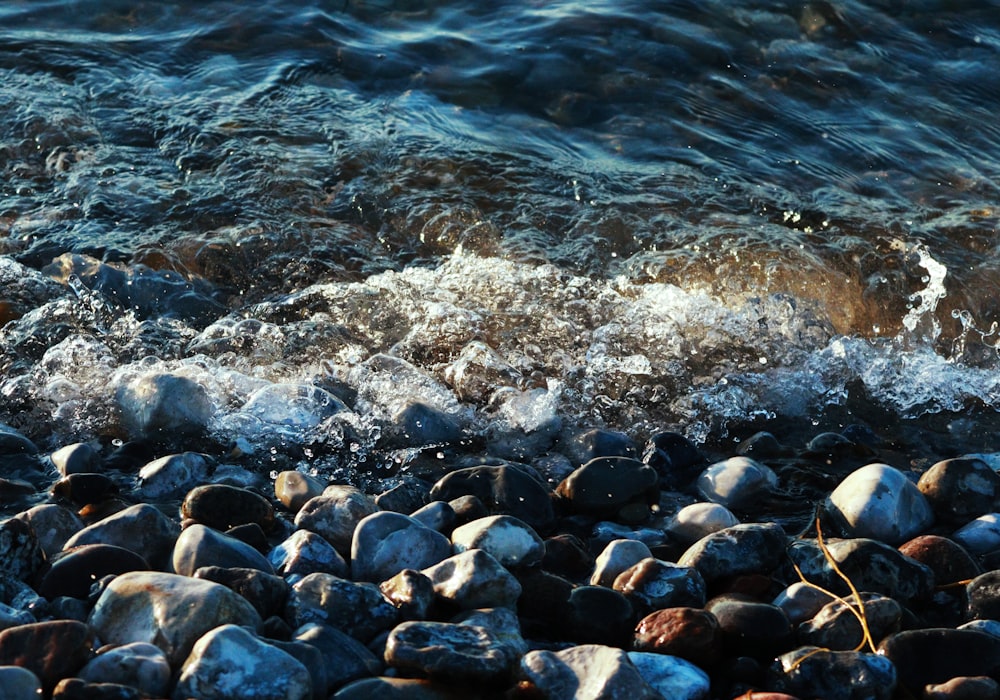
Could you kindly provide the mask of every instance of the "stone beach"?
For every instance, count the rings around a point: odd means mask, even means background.
[[[0,460],[22,476],[3,480],[6,491],[24,499],[35,487],[46,497],[0,525],[0,679],[7,698],[235,699],[466,698],[682,698],[694,700],[745,698],[986,698],[1000,695],[1000,477],[987,454],[943,460],[917,474],[890,466],[872,447],[823,456],[822,467],[840,474],[834,485],[801,487],[816,450],[788,448],[768,433],[751,437],[735,455],[711,457],[677,433],[656,433],[642,446],[614,431],[591,429],[559,443],[532,462],[457,454],[451,468],[413,469],[385,481],[380,492],[291,469],[264,476],[214,454],[165,450],[170,441],[65,445],[45,454],[15,428],[0,428]],[[189,406],[168,415],[166,402],[136,419],[178,426],[194,419]],[[859,624],[856,600],[834,563],[861,595],[866,626]],[[801,500],[790,508],[789,483],[799,483]],[[152,393],[178,391],[176,382],[160,382]],[[824,546],[818,541],[813,515],[821,522]]]

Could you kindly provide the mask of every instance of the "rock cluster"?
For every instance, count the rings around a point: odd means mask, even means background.
[[[498,460],[458,467],[428,482],[414,477],[378,494],[296,472],[280,472],[269,481],[194,452],[154,456],[123,474],[94,445],[65,445],[46,460],[26,438],[5,428],[0,448],[54,470],[49,499],[0,524],[0,680],[6,698],[245,698],[676,698],[695,699],[748,697],[854,699],[995,697],[1000,689],[1000,475],[974,457],[941,461],[917,479],[882,462],[849,470],[818,508],[822,532],[794,533],[764,518],[767,500],[782,489],[781,471],[744,455],[710,463],[679,436],[654,435],[642,456],[620,435],[586,434],[566,446],[573,463],[555,483],[530,464]]]

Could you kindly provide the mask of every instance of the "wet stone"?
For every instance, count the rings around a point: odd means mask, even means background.
[[[573,534],[562,534],[547,538],[544,542],[546,550],[541,563],[543,569],[563,576],[573,580],[586,580],[595,569],[595,559],[581,539]]]
[[[622,593],[608,588],[596,586],[579,586],[572,589],[567,602],[568,611],[565,635],[568,640],[581,644],[592,643],[602,643],[617,646],[625,646],[631,636],[635,622],[635,615],[632,604]]]
[[[195,642],[208,630],[229,623],[256,627],[262,619],[247,600],[220,584],[204,580],[160,572],[129,572],[114,578],[103,591],[89,618],[89,624],[101,642],[120,645],[135,642],[153,643],[163,650],[172,666],[180,664],[187,656]]]
[[[827,604],[834,600],[830,595],[816,588],[801,581],[797,581],[789,586],[776,597],[772,604],[783,609],[793,625],[804,622],[812,618]]]
[[[412,512],[411,517],[428,527],[442,533],[450,533],[456,526],[458,517],[454,509],[449,503],[442,501],[432,501]]]
[[[84,523],[75,512],[63,506],[55,504],[43,504],[32,507],[14,517],[27,522],[35,533],[39,543],[47,558],[51,559],[55,554],[62,550],[68,539],[84,528]]]
[[[462,496],[475,496],[486,509],[485,515],[509,515],[519,518],[540,533],[547,532],[554,522],[555,517],[549,491],[540,478],[534,475],[524,467],[503,464],[468,467],[455,470],[440,479],[432,488],[429,497],[433,500],[452,501]],[[452,503],[461,520],[461,510]]]
[[[411,514],[428,503],[429,497],[430,485],[416,479],[406,479],[375,497],[376,505],[383,510],[397,512],[405,514]]]
[[[96,472],[99,462],[99,453],[88,443],[74,443],[63,447],[50,454],[50,459],[60,474],[64,476],[76,473]]]
[[[93,584],[105,576],[150,569],[148,563],[139,555],[129,550],[111,545],[95,544],[81,546],[67,550],[54,562],[44,576],[38,590],[39,594],[51,600],[60,596],[68,596],[86,600]]]
[[[968,600],[968,610],[971,617],[979,619],[985,619],[1000,620],[1000,570],[994,570],[977,576],[967,584],[966,589]]]
[[[628,658],[638,670],[640,675],[651,687],[665,698],[673,700],[708,700],[710,691],[710,680],[708,675],[694,664],[683,659],[656,653],[628,652]]]
[[[242,541],[200,524],[195,524],[183,529],[175,544],[172,560],[173,572],[190,577],[195,570],[203,566],[210,566],[252,568],[274,574],[273,568],[270,563],[258,550]]]
[[[782,528],[774,523],[736,525],[707,535],[689,547],[678,561],[679,565],[692,567],[698,570],[704,580],[709,584],[721,579],[754,573],[767,574],[774,570],[784,559],[787,538]]]
[[[391,578],[382,582],[379,586],[381,592],[399,611],[402,620],[418,620],[427,618],[429,610],[435,599],[434,588],[433,584],[429,578],[418,571],[410,569],[404,569]]]
[[[988,676],[996,680],[1000,679],[1000,639],[984,632],[968,629],[929,628],[904,631],[890,636],[881,642],[878,648],[879,653],[895,665],[900,685],[914,696],[919,697],[926,685],[943,683],[953,678],[964,676]]]
[[[45,554],[33,529],[28,523],[17,519],[11,519],[0,525],[0,570],[8,575],[27,582],[32,582],[45,564]]]
[[[737,456],[711,465],[704,470],[697,479],[697,490],[709,501],[720,504],[730,509],[740,510],[750,507],[754,502],[770,493],[777,486],[777,476],[770,468],[748,457]]]
[[[181,375],[166,373],[151,373],[130,381],[118,389],[117,396],[126,427],[131,435],[153,437],[161,435],[169,438],[179,435],[190,435],[202,433],[212,416],[213,408],[206,389],[194,381]]]
[[[740,524],[736,516],[723,505],[716,503],[699,502],[685,506],[672,517],[665,527],[666,531],[677,541],[689,546],[704,537],[720,530]]]
[[[463,609],[471,609],[493,607],[510,607],[515,605],[521,593],[521,585],[494,557],[481,550],[471,550],[454,555],[423,571],[433,584],[435,593],[438,597],[451,602]]]
[[[693,443],[683,435],[673,432],[661,432],[651,435],[644,448],[641,460],[657,471],[662,487],[668,489],[680,489],[692,482],[701,472],[706,460]]]
[[[706,599],[706,588],[704,580],[696,569],[668,563],[652,558],[647,558],[626,570],[616,578],[613,586],[614,590],[621,592],[629,599],[638,614],[645,615],[653,611],[671,607],[687,606],[692,607],[702,607]]]
[[[371,498],[355,487],[349,486],[334,485],[326,488],[322,495],[311,499],[305,503],[297,513],[295,520],[296,527],[312,531],[327,539],[342,555],[349,555],[355,528],[360,521],[379,510]]]
[[[1000,682],[992,678],[984,676],[954,678],[944,683],[927,685],[924,690],[923,700],[984,700],[988,698],[1000,698]]]
[[[283,578],[255,569],[234,567],[230,568],[212,565],[198,568],[192,575],[197,578],[215,582],[225,586],[251,603],[262,619],[282,614],[288,597],[289,585]]]
[[[810,647],[801,647],[783,655],[774,662],[769,671],[769,688],[803,698],[822,698],[826,700],[892,700],[897,683],[897,676],[893,663],[882,656],[851,651],[832,651]]]
[[[703,668],[712,667],[718,660],[722,652],[722,632],[717,619],[713,614],[703,609],[683,606],[658,610],[640,620],[635,629],[632,645],[635,650],[673,656],[689,661]]]
[[[458,553],[474,549],[484,550],[491,555],[505,567],[520,566],[531,566],[539,563],[544,555],[544,543],[535,531],[524,522],[512,516],[499,515],[478,519],[456,528],[451,537],[453,552]]]
[[[24,667],[12,665],[0,665],[0,685],[4,690],[4,697],[8,700],[37,700],[42,694],[41,682],[36,674]]]
[[[143,466],[138,473],[137,491],[144,499],[152,501],[181,497],[192,487],[208,478],[211,465],[208,458],[203,454],[191,452],[168,455],[154,460]]]
[[[97,503],[117,495],[119,491],[117,483],[105,474],[95,473],[74,473],[61,478],[51,487],[50,491],[55,497],[63,499],[79,507],[92,503]]]
[[[857,608],[852,597],[850,608],[840,601],[833,600],[825,606],[811,619],[799,625],[797,632],[798,641],[803,645],[820,647],[832,650],[855,650],[864,642],[864,633],[854,612]],[[870,593],[860,593],[864,606],[864,614],[872,639],[876,644],[889,635],[899,630],[903,612],[900,604],[891,598]]]
[[[225,531],[237,526],[251,523],[259,525],[265,532],[271,529],[274,519],[274,509],[270,502],[262,496],[249,490],[221,484],[209,484],[196,487],[187,493],[181,506],[181,517],[194,521],[221,531]]]
[[[21,666],[35,674],[45,689],[50,690],[64,677],[73,676],[92,656],[94,644],[94,633],[86,624],[73,620],[54,620],[29,624],[4,630],[0,634],[0,666]]]
[[[636,445],[627,434],[617,431],[602,429],[592,429],[576,435],[562,445],[562,451],[574,466],[580,466],[595,458],[604,457],[635,457],[637,453]]]
[[[68,540],[65,545],[66,549],[85,544],[108,544],[128,549],[146,558],[152,567],[159,569],[167,567],[180,529],[176,523],[155,507],[147,504],[136,504],[86,527]]]
[[[308,644],[320,652],[325,672],[326,687],[321,696],[325,698],[336,689],[354,680],[377,675],[385,669],[381,659],[359,641],[339,630],[324,624],[310,623],[296,629],[293,640]]]
[[[268,559],[276,572],[293,582],[311,573],[328,573],[343,578],[348,577],[349,569],[347,562],[326,539],[315,533],[301,529],[296,531],[282,542],[275,546],[268,554]]]
[[[929,567],[934,575],[935,585],[940,586],[973,578],[981,574],[981,569],[967,551],[953,540],[936,535],[921,535],[899,546],[900,553]]]
[[[312,679],[305,666],[286,652],[257,638],[245,629],[235,625],[224,625],[210,631],[198,640],[181,668],[174,697],[208,700],[237,700],[248,697],[264,700],[305,700],[312,697]]]
[[[640,505],[657,503],[659,494],[657,471],[638,460],[621,457],[599,457],[588,462],[575,470],[558,485],[556,493],[571,504],[572,509],[576,512],[600,516],[614,516],[630,504]]]
[[[145,700],[145,696],[138,689],[125,685],[113,683],[90,683],[78,678],[64,678],[56,685],[51,696],[53,700]]]
[[[604,698],[627,698],[631,700],[659,700],[662,696],[647,683],[623,650],[601,645],[592,644],[572,647],[558,652],[544,651],[531,651],[522,658],[520,668],[521,676],[535,687],[545,698],[576,698],[580,700]]]
[[[463,438],[462,426],[458,418],[420,401],[407,401],[392,415],[390,425],[385,437],[391,438],[389,444],[406,447],[434,445],[438,446],[456,442]]]
[[[21,433],[6,425],[0,423],[0,455],[8,456],[15,455],[36,455],[39,451],[36,445],[29,439]]]
[[[515,611],[509,608],[486,608],[476,610],[464,611],[450,619],[451,623],[462,625],[471,625],[486,628],[502,643],[508,646],[515,651],[518,659],[529,650],[528,644],[522,636],[521,631],[520,621]]]
[[[281,471],[275,479],[274,488],[276,499],[292,513],[297,513],[307,501],[322,494],[325,486],[320,480],[297,471]]]
[[[355,529],[351,549],[351,570],[353,579],[378,583],[392,577],[404,569],[423,569],[438,563],[448,557],[452,550],[451,543],[443,534],[426,526],[414,518],[393,512],[378,512],[364,518]]]
[[[387,677],[361,679],[344,687],[331,696],[331,700],[371,700],[376,697],[382,700],[467,700],[474,697],[468,689],[449,683],[430,680]]]
[[[981,556],[1000,550],[1000,513],[988,513],[974,519],[954,532],[951,537],[972,555]]]
[[[305,577],[293,585],[287,602],[285,618],[294,629],[310,622],[324,623],[342,631],[364,643],[368,642],[378,634],[393,627],[398,619],[399,613],[374,584],[352,582],[329,574],[315,573]]]
[[[516,649],[506,644],[485,627],[425,621],[402,622],[391,631],[386,644],[385,659],[387,665],[398,668],[419,670],[430,676],[443,676],[483,682],[502,681],[510,674],[520,657]]]
[[[752,657],[760,661],[769,661],[778,655],[791,649],[794,645],[794,633],[790,622],[782,609],[770,604],[732,598],[722,597],[710,601],[706,607],[718,620],[724,647],[731,655]]]
[[[538,569],[527,569],[518,572],[518,581],[523,591],[517,602],[517,611],[527,636],[547,639],[558,639],[562,632],[569,614],[569,599],[574,587],[571,582],[557,575]]]
[[[79,678],[90,683],[114,683],[132,687],[149,697],[166,697],[171,677],[171,670],[165,654],[156,646],[148,643],[137,642],[119,646],[99,649],[97,654],[77,673]]]
[[[262,387],[249,396],[241,412],[256,419],[266,425],[304,430],[316,427],[324,420],[340,412],[347,410],[347,406],[333,394],[311,384],[287,383],[275,383]]]
[[[610,587],[614,585],[615,579],[623,572],[645,559],[653,557],[647,544],[636,540],[624,539],[618,539],[608,543],[597,558],[590,580],[590,584]]]
[[[849,474],[828,497],[825,508],[843,534],[849,537],[861,537],[874,539],[893,545],[897,545],[922,533],[932,524],[934,517],[929,504],[916,485],[897,469],[885,464],[875,463],[863,467]]]
[[[937,519],[941,522],[960,526],[981,515],[996,511],[1000,506],[1000,475],[978,458],[954,458],[938,462],[920,476],[917,486],[929,503]]]

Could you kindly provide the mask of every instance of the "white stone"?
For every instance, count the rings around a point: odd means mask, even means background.
[[[534,530],[520,519],[507,515],[495,515],[477,519],[456,528],[452,533],[452,546],[455,553],[459,553],[473,549],[481,549],[489,553],[504,566],[528,566],[539,563],[544,555],[545,547],[543,541]]]
[[[797,581],[789,586],[776,597],[772,604],[784,610],[790,621],[794,626],[814,617],[825,605],[834,600],[830,595],[801,581]]]
[[[181,496],[190,488],[205,481],[208,477],[209,463],[203,454],[191,452],[168,455],[149,462],[140,469],[138,474],[137,491],[145,500],[154,500]]]
[[[355,580],[379,583],[391,578],[404,569],[422,569],[440,562],[451,554],[451,544],[446,536],[409,516],[388,511],[382,511],[365,517],[356,527],[351,546],[351,571]]]
[[[744,456],[737,456],[711,465],[702,472],[697,481],[697,489],[708,500],[726,507],[738,509],[750,505],[753,500],[770,492],[777,485],[777,476],[770,468],[754,460]]]
[[[665,528],[676,540],[685,545],[689,545],[714,532],[739,524],[738,518],[727,508],[720,503],[702,502],[688,505],[684,507],[675,514],[668,523]]]
[[[636,667],[644,680],[664,697],[673,700],[708,700],[710,689],[710,678],[702,669],[690,662],[675,656],[655,653],[637,652],[628,652],[628,658]]]
[[[886,464],[874,463],[857,469],[845,478],[830,495],[826,504],[828,512],[839,520],[847,536],[875,539],[893,545],[898,545],[925,531],[933,523],[933,513],[926,499],[916,486],[900,471]]]
[[[436,594],[440,597],[453,602],[464,609],[514,606],[522,591],[520,583],[494,558],[482,550],[475,549],[455,555],[421,572],[431,579]]]
[[[648,546],[644,543],[637,540],[625,539],[619,539],[608,543],[596,559],[595,568],[590,580],[591,585],[597,585],[611,588],[616,578],[622,573],[641,561],[653,556]]]
[[[1000,513],[988,513],[971,521],[953,533],[952,538],[974,555],[981,555],[1000,549]]]
[[[315,533],[300,529],[272,549],[268,555],[268,559],[275,571],[291,583],[311,573],[324,572],[340,577],[348,577],[348,564],[328,541]]]

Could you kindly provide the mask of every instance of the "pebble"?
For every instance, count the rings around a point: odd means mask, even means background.
[[[426,575],[411,569],[404,569],[392,577],[382,582],[379,586],[380,592],[399,610],[402,620],[418,620],[427,618],[430,609],[435,599],[434,587],[432,582]]]
[[[53,484],[50,491],[54,497],[67,501],[78,507],[101,502],[118,494],[119,488],[117,483],[105,474],[80,472],[66,475]]]
[[[522,636],[520,622],[515,611],[510,608],[501,607],[464,611],[453,617],[450,621],[460,625],[472,625],[486,628],[490,630],[498,640],[516,650],[518,659],[530,650],[528,644]]]
[[[239,700],[250,697],[260,700],[305,700],[312,696],[312,681],[308,668],[286,652],[259,639],[245,629],[231,623],[213,628],[197,641],[182,666],[174,693],[174,698],[198,698],[202,700]]]
[[[398,620],[399,614],[395,607],[384,597],[378,587],[370,583],[357,583],[324,573],[313,573],[303,578],[292,586],[288,599],[285,617],[294,629],[311,622],[327,624],[365,643],[370,642],[377,634],[390,630]]]
[[[204,525],[194,524],[184,529],[176,540],[172,557],[173,572],[185,576],[191,576],[198,568],[209,565],[258,569],[267,573],[274,573],[273,568],[268,560],[255,548],[238,539],[226,535]]]
[[[433,501],[420,507],[411,513],[411,517],[428,527],[442,533],[450,533],[455,527],[459,518],[451,504],[443,501]]]
[[[579,536],[565,533],[547,538],[544,542],[545,550],[541,564],[544,569],[573,580],[587,580],[595,570],[596,559]],[[612,585],[609,583],[601,585]]]
[[[609,588],[594,586],[578,586],[572,589],[566,602],[568,611],[564,622],[566,639],[578,643],[605,643],[617,646],[625,646],[631,636],[635,622],[635,613],[632,605],[625,595]]]
[[[478,519],[455,528],[451,536],[452,549],[456,554],[474,549],[480,549],[490,554],[504,567],[537,565],[542,559],[545,552],[545,545],[537,533],[527,524],[515,517],[506,515],[497,515]]]
[[[350,550],[352,575],[355,580],[378,583],[390,578],[403,569],[425,569],[447,558],[452,552],[452,544],[443,534],[426,526],[415,518],[388,511],[372,513],[359,522],[354,532]]]
[[[283,614],[288,595],[289,585],[285,579],[257,569],[233,567],[204,566],[198,568],[192,575],[196,578],[214,582],[225,586],[251,603],[262,619]]]
[[[36,674],[27,668],[14,665],[0,665],[0,686],[3,690],[5,700],[38,700],[42,695],[42,689],[41,682]]]
[[[954,532],[952,538],[974,556],[982,556],[1000,549],[1000,513],[988,513],[974,519]]]
[[[435,483],[429,495],[430,500],[452,501],[462,496],[474,496],[486,507],[487,515],[510,515],[518,518],[540,533],[546,533],[555,522],[555,515],[549,491],[541,478],[530,472],[529,468],[507,464],[468,467],[454,470]]]
[[[777,485],[777,476],[769,467],[748,457],[736,456],[710,465],[698,476],[696,484],[699,492],[708,500],[734,510],[740,510],[750,507],[754,502],[770,493]]]
[[[360,521],[372,514],[378,512],[378,508],[372,499],[354,486],[333,485],[327,487],[322,494],[307,501],[298,511],[295,518],[295,526],[317,533],[326,539],[344,556],[349,556],[355,528]]]
[[[637,540],[625,539],[617,539],[607,544],[596,559],[593,572],[589,581],[593,585],[612,587],[616,578],[625,571],[641,561],[652,557],[652,553],[646,544]]]
[[[643,679],[664,698],[675,700],[708,700],[710,691],[710,679],[705,671],[683,659],[658,653],[628,652],[628,658],[635,666]]]
[[[82,519],[72,510],[61,505],[50,503],[45,503],[33,507],[19,514],[15,517],[27,522],[35,533],[39,543],[48,560],[62,550],[67,540],[84,527]]]
[[[810,619],[827,604],[835,599],[825,592],[800,580],[785,588],[771,603],[782,608],[793,625],[797,625]]]
[[[1000,682],[987,676],[976,676],[974,677],[960,677],[954,678],[944,683],[936,684],[929,684],[925,687],[923,696],[924,700],[982,700],[1000,698]]]
[[[574,511],[599,516],[614,516],[630,505],[642,506],[655,504],[659,498],[658,476],[655,470],[639,460],[622,457],[598,457],[577,468],[556,487],[556,494],[566,500]]]
[[[645,445],[641,459],[657,472],[662,487],[668,489],[680,489],[686,486],[700,474],[706,461],[694,443],[684,436],[675,432],[665,431],[652,434]]]
[[[45,554],[34,531],[26,521],[18,519],[10,519],[0,525],[0,570],[6,574],[22,581],[33,581],[42,569],[45,563]]]
[[[896,669],[891,661],[880,655],[850,651],[832,651],[815,647],[801,647],[779,657],[769,669],[769,688],[803,698],[821,698],[825,700],[892,700],[897,684]],[[753,693],[752,698],[758,698],[757,694]]]
[[[893,545],[897,545],[922,533],[933,523],[934,516],[929,503],[915,484],[900,471],[886,464],[874,463],[860,468],[848,475],[829,496],[825,505],[826,512],[832,517],[845,536],[871,538]]]
[[[51,600],[60,596],[68,596],[85,600],[89,595],[93,584],[107,575],[115,575],[131,571],[140,571],[149,569],[148,563],[139,555],[129,550],[112,545],[100,544],[81,545],[65,551],[53,563],[42,579],[38,589],[39,594]]]
[[[784,558],[787,539],[783,529],[775,523],[735,525],[707,535],[690,546],[678,560],[678,565],[695,568],[707,583],[744,574],[759,573],[766,574],[777,568]]]
[[[853,597],[847,601],[851,603],[850,608],[842,602],[835,600],[827,604],[811,619],[799,625],[797,631],[797,637],[800,644],[807,646],[815,646],[833,650],[855,650],[865,641],[863,631],[855,613],[858,609]],[[899,631],[903,613],[900,604],[891,598],[871,593],[861,593],[864,609],[864,616],[873,641],[876,645],[888,635]]]
[[[722,632],[717,618],[712,613],[701,608],[678,606],[656,611],[641,619],[636,627],[632,644],[635,650],[679,657],[704,668],[712,668],[722,655]]]
[[[483,697],[468,689],[445,682],[436,682],[431,680],[389,677],[378,677],[365,679],[354,682],[342,688],[332,695],[330,700],[371,700],[375,698],[382,700],[476,700]]]
[[[268,555],[268,560],[276,572],[293,583],[306,575],[319,572],[332,574],[342,578],[348,577],[349,571],[348,564],[336,549],[323,537],[307,530],[299,529],[273,548]]]
[[[20,666],[32,672],[38,678],[44,690],[50,692],[61,679],[75,675],[92,656],[94,645],[94,631],[83,622],[72,620],[53,620],[27,624],[0,631],[0,666]]]
[[[80,530],[65,543],[66,549],[85,544],[106,544],[122,547],[143,556],[154,569],[164,569],[168,567],[175,543],[180,533],[179,525],[154,506],[140,503],[118,512]]]
[[[980,575],[972,579],[966,586],[966,591],[968,598],[968,611],[970,616],[975,619],[983,619],[1000,620],[1000,570],[994,570]]]
[[[929,567],[934,575],[934,581],[937,586],[946,585],[974,578],[983,572],[980,567],[964,548],[953,540],[936,535],[921,535],[899,546],[900,553]]]
[[[447,676],[463,680],[487,683],[505,680],[511,673],[520,659],[517,648],[508,645],[490,630],[482,626],[425,621],[409,621],[397,625],[389,634],[385,650],[386,665],[401,669],[414,669],[431,676]]]
[[[706,588],[704,580],[696,569],[669,563],[651,557],[641,561],[620,574],[615,580],[613,588],[626,596],[640,615],[645,615],[655,610],[680,606],[701,607],[705,604]]]
[[[210,581],[162,572],[129,572],[115,577],[102,592],[89,617],[88,624],[102,642],[121,645],[136,642],[148,642],[156,645],[165,653],[172,667],[178,666],[187,656],[194,644],[205,632],[224,624],[246,625],[255,628],[262,620],[249,601],[224,586]]]
[[[459,417],[445,412],[419,401],[406,401],[390,417],[390,429],[385,436],[391,438],[389,444],[403,447],[426,446],[439,446],[457,442],[464,436]]]
[[[404,477],[399,483],[376,496],[375,501],[380,509],[412,515],[416,511],[428,503],[430,485],[417,479]]]
[[[938,521],[958,527],[980,516],[1000,509],[1000,475],[980,459],[966,457],[949,459],[938,462],[921,475],[917,485],[931,506]]]
[[[79,678],[90,683],[114,683],[134,688],[149,697],[167,697],[171,679],[171,669],[166,656],[162,650],[152,644],[143,642],[136,642],[119,646],[98,649],[96,654],[77,674]]]
[[[535,650],[528,653],[522,658],[520,665],[521,676],[545,697],[554,699],[595,700],[618,698],[633,700],[662,700],[662,696],[642,676],[625,651],[602,645],[591,644],[571,647],[560,651]]]
[[[521,594],[521,584],[494,557],[482,550],[474,549],[454,555],[422,571],[431,581],[438,597],[451,602],[463,609],[470,609],[496,607],[513,607]]]
[[[297,471],[286,470],[279,473],[274,482],[274,490],[276,499],[292,513],[297,513],[307,501],[322,494],[325,486],[320,480]]]
[[[687,505],[680,509],[666,524],[665,529],[676,541],[684,545],[689,546],[704,537],[720,530],[740,524],[735,515],[723,505],[716,503],[699,502]]]
[[[210,463],[206,455],[193,452],[185,452],[161,457],[146,464],[139,470],[137,477],[137,492],[146,500],[155,501],[181,497],[191,488],[208,478]]]
[[[326,685],[320,697],[326,697],[336,689],[352,681],[372,676],[376,676],[384,671],[384,665],[381,659],[359,641],[341,631],[326,624],[316,623],[308,623],[295,630],[293,640],[307,644],[320,652],[325,673]]]
[[[637,452],[636,445],[628,435],[619,431],[603,429],[592,429],[577,434],[563,444],[561,450],[574,466],[578,467],[593,459],[601,457],[635,457]]]
[[[790,650],[794,645],[794,632],[790,622],[782,609],[774,605],[731,597],[722,597],[711,600],[704,608],[714,615],[718,622],[724,648],[733,656],[747,656],[762,662],[769,661],[778,655]]]
[[[944,683],[953,678],[965,676],[987,676],[1000,680],[1000,639],[985,632],[969,629],[929,628],[903,631],[890,636],[880,643],[877,652],[893,663],[897,671],[900,685],[913,696],[919,697],[927,685]]]
[[[181,375],[163,372],[153,372],[131,380],[118,388],[117,397],[124,423],[130,435],[137,437],[155,437],[159,436],[174,437],[178,435],[197,435],[204,431],[213,414],[212,402],[205,388],[191,379]]]
[[[251,523],[259,525],[265,532],[271,529],[274,523],[274,508],[266,498],[247,489],[216,483],[196,487],[187,493],[181,505],[180,513],[182,518],[189,519],[221,531],[225,531],[237,526]]]
[[[51,454],[49,458],[59,473],[63,476],[75,473],[83,473],[97,471],[99,460],[99,453],[88,443],[74,443],[60,448]]]

